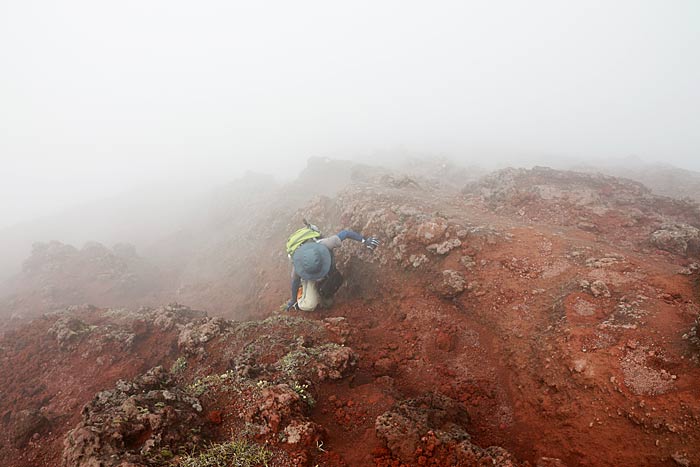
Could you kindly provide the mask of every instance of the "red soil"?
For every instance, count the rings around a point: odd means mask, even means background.
[[[309,418],[326,429],[326,437],[299,464],[326,466],[402,466],[376,435],[375,420],[399,401],[436,391],[464,404],[470,414],[469,432],[476,446],[502,446],[522,462],[537,465],[621,466],[692,465],[700,462],[700,400],[698,351],[682,338],[699,312],[697,276],[677,274],[690,260],[650,248],[646,240],[653,223],[647,220],[629,226],[623,210],[594,217],[582,209],[567,219],[565,206],[558,210],[536,197],[519,197],[517,206],[498,215],[475,199],[449,195],[401,192],[399,202],[384,191],[374,199],[411,204],[453,225],[489,226],[471,231],[458,247],[441,256],[429,252],[429,264],[417,267],[393,262],[388,239],[376,258],[347,254],[338,261],[347,281],[331,309],[299,314],[311,318],[346,317],[350,330],[345,343],[359,353],[359,364],[353,375],[338,382],[327,381],[314,388],[317,403]],[[78,421],[80,408],[98,390],[112,386],[117,378],[131,377],[151,366],[173,361],[175,335],[149,329],[126,356],[109,348],[62,351],[46,335],[50,322],[41,319],[2,341],[0,417],[27,407],[65,416],[62,423],[21,448],[12,447],[6,433],[2,453],[8,466],[58,465],[63,434]],[[245,299],[257,303],[249,314],[272,309],[285,299],[287,278],[278,256],[260,256],[256,274],[265,284]],[[238,402],[231,398],[204,401],[211,424],[223,433],[237,416]],[[446,268],[462,272],[469,286],[451,299],[434,287]],[[441,465],[440,449],[427,434],[411,465]],[[364,217],[341,203],[351,227],[380,230],[382,221]],[[212,361],[225,362],[227,349],[223,341],[206,346]],[[596,232],[576,228],[578,214],[594,221]],[[321,203],[308,209],[326,213],[335,208]],[[201,373],[226,371],[224,364],[201,369]],[[608,291],[594,292],[595,281],[602,281]],[[611,196],[611,187],[602,186],[601,197]],[[692,216],[674,204],[677,216]],[[474,262],[468,267],[461,260],[468,255]]]

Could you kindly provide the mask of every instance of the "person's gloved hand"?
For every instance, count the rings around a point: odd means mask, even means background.
[[[368,249],[373,251],[373,250],[379,246],[380,242],[376,237],[365,237],[367,238],[363,238],[362,242]]]
[[[286,311],[289,311],[298,310],[298,303],[296,300],[292,299],[290,299],[287,303],[286,307]]]

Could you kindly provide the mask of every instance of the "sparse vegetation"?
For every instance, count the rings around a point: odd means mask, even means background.
[[[314,359],[322,362],[325,353],[338,349],[340,345],[333,343],[327,343],[317,347],[300,347],[291,351],[282,357],[276,364],[277,368],[282,372],[291,377],[295,377],[307,370],[309,363]]]
[[[194,396],[198,397],[205,393],[210,388],[214,386],[220,386],[233,384],[235,381],[235,373],[232,369],[220,375],[219,374],[211,375],[201,378],[199,378],[187,386],[187,391]]]
[[[181,373],[185,370],[187,366],[187,362],[185,358],[186,357],[180,356],[172,365],[170,371],[173,374],[177,374]]]
[[[300,348],[292,351],[283,356],[277,363],[276,365],[280,371],[290,376],[296,375],[299,371],[307,366],[311,360],[310,349]]]
[[[206,392],[210,385],[210,381],[207,378],[203,379],[198,379],[193,382],[186,387],[187,392],[196,397],[200,396]]]
[[[241,440],[236,440],[220,444],[211,444],[209,448],[199,454],[193,455],[187,455],[180,459],[180,467],[252,467],[263,466],[267,467],[272,455],[270,451],[261,446]]]
[[[308,384],[304,384],[294,381],[290,386],[301,398],[305,402],[312,408],[315,406],[316,402],[312,395],[308,392],[309,386]]]

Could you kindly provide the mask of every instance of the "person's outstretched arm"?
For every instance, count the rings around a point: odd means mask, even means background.
[[[337,235],[341,241],[346,240],[344,239],[349,238],[356,241],[362,242],[365,238],[360,234],[354,231],[347,229],[345,229],[340,231]]]
[[[348,229],[344,229],[337,234],[337,237],[342,241],[348,238],[363,243],[368,249],[373,250],[380,244],[379,240],[375,237],[372,236],[368,237],[364,237],[360,234],[354,231]]]

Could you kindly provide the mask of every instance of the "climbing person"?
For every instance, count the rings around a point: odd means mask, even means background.
[[[343,282],[343,277],[335,266],[333,250],[341,246],[342,241],[349,239],[360,242],[372,252],[380,243],[376,237],[364,237],[358,233],[347,229],[342,230],[335,235],[324,238],[318,228],[304,220],[305,227],[296,231],[287,241],[287,252],[293,264],[291,286],[292,297],[286,305],[286,310],[298,309],[304,311],[313,311],[320,305],[327,307],[332,304],[332,297]]]

